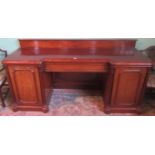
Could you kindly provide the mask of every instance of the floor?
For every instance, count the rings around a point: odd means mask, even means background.
[[[50,102],[49,107],[49,112],[47,113],[38,112],[26,111],[28,112],[23,111],[13,112],[11,109],[11,99],[10,95],[7,97],[6,102],[7,106],[5,108],[1,107],[0,108],[0,116],[137,116],[137,114],[129,113],[124,114],[118,113],[105,114],[103,111],[104,107],[103,101],[101,95],[102,94],[98,91],[83,90],[63,89],[55,89],[53,92]],[[146,96],[143,104],[142,105],[142,113],[139,115],[146,116],[154,116],[155,114],[155,98],[153,98]]]

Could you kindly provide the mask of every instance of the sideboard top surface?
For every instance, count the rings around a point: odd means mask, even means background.
[[[134,51],[134,56],[112,56],[88,55],[50,55],[52,54],[46,55],[22,55],[21,53],[21,49],[19,49],[14,52],[14,53],[10,55],[4,60],[3,61],[4,64],[41,64],[45,62],[83,62],[101,62],[115,64],[120,65],[118,64],[127,65],[133,65],[138,64],[136,65],[152,66],[152,64],[149,58],[146,57],[139,52],[138,51]]]

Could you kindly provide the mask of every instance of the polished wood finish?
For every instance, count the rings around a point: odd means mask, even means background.
[[[90,40],[45,40],[38,40],[35,39],[31,40],[18,40],[20,41],[21,49],[21,53],[25,55],[38,55],[43,54],[68,55],[90,55],[88,54],[95,55],[133,55],[133,50],[131,50],[135,45],[135,40]]]
[[[50,72],[106,72],[108,71],[108,67],[107,63],[103,64],[105,63],[94,63],[96,64],[90,63],[75,63],[77,62],[73,63],[65,63],[61,62],[63,63],[53,62],[54,63],[46,62],[48,63],[44,63],[44,65],[45,71]]]
[[[137,104],[139,103],[140,97],[142,93],[144,82],[146,76],[147,70],[146,68],[130,67],[119,67],[121,68],[117,68],[115,73],[114,78],[112,94],[112,100],[111,104],[113,108],[113,110],[116,110],[121,107],[125,109],[126,108],[132,107],[134,111],[135,109],[136,111]]]
[[[18,103],[18,107],[22,107],[21,108],[26,106],[28,108],[32,108],[38,110],[42,108],[43,103],[41,95],[41,88],[39,72],[37,66],[27,65],[13,65],[8,67],[8,71],[10,76],[11,81],[13,90],[15,97],[17,103]],[[14,105],[14,110],[16,110],[16,107],[17,105]]]
[[[8,73],[8,75],[14,98],[13,110],[36,110],[47,111],[48,109],[49,98],[51,93],[52,88],[90,88],[99,89],[103,92],[104,106],[104,110],[106,113],[115,112],[135,112],[139,111],[140,104],[143,97],[143,95],[149,70],[152,65],[150,60],[134,49],[135,41],[131,40],[77,40],[20,40],[21,48],[7,58],[3,62],[6,66]],[[95,46],[92,46],[93,42]]]
[[[33,66],[10,66],[9,69],[9,73],[11,77],[13,86],[13,89],[17,91],[15,91],[16,98],[21,105],[28,104],[32,105],[41,104],[40,91],[40,85],[38,77],[39,79],[39,74],[37,68]]]

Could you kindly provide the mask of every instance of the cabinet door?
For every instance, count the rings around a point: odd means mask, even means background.
[[[28,65],[13,65],[15,66],[11,66],[7,69],[9,69],[9,73],[11,82],[14,95],[17,103],[21,105],[26,105],[31,106],[36,105],[40,105],[42,101],[41,100],[41,92],[40,88],[39,73],[38,69],[36,66]]]
[[[127,67],[123,67],[121,68],[117,68],[114,76],[114,80],[112,94],[112,105],[113,107],[117,106],[124,107],[136,106],[138,103],[141,95],[142,95],[144,84],[145,79],[146,75],[146,68],[139,68]]]

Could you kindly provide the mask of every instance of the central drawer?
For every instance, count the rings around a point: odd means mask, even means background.
[[[107,72],[108,70],[108,64],[106,63],[97,63],[91,62],[93,63],[87,62],[88,63],[82,62],[75,62],[77,63],[73,62],[74,63],[69,62],[65,63],[67,62],[45,62],[44,65],[44,70],[47,72]]]

